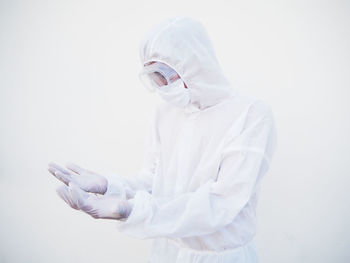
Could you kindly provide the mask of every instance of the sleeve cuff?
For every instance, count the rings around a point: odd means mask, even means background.
[[[144,224],[147,217],[152,211],[151,198],[151,194],[145,190],[141,190],[136,192],[134,198],[128,200],[132,207],[132,209],[128,217],[121,219],[117,221],[117,227],[119,231],[136,238],[144,238],[145,233],[144,229]]]

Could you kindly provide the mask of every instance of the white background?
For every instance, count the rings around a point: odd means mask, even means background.
[[[0,262],[146,262],[147,241],[133,239],[119,233],[113,221],[96,220],[89,216],[69,208],[56,194],[55,189],[60,183],[47,171],[47,162],[54,161],[63,165],[69,160],[102,174],[121,174],[129,177],[137,172],[143,154],[145,134],[148,122],[159,98],[144,89],[137,77],[140,67],[138,48],[140,38],[151,26],[172,15],[189,15],[201,21],[207,29],[225,73],[239,91],[264,99],[274,110],[278,132],[278,147],[270,170],[263,182],[258,207],[258,232],[255,238],[261,263],[297,263],[350,262],[350,211],[349,207],[350,143],[349,105],[350,71],[350,5],[348,1],[149,1],[8,1],[0,0],[0,197]]]

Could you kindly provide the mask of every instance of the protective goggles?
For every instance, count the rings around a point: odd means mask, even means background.
[[[140,71],[139,77],[144,86],[149,89],[149,91],[153,92],[158,88],[165,86],[171,83],[174,79],[178,78],[178,75],[176,71],[170,67],[163,63],[159,62],[155,62],[155,63],[145,66],[141,72]]]

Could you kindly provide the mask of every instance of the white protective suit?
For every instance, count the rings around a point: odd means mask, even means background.
[[[233,88],[223,74],[205,30],[199,22],[187,17],[176,17],[165,21],[153,28],[145,37],[141,44],[140,51],[142,65],[150,61],[159,61],[165,63],[175,69],[188,87],[191,97],[190,105],[182,108],[163,102],[158,105],[151,121],[144,163],[135,178],[119,177],[126,188],[135,193],[132,199],[133,209],[129,217],[117,222],[117,229],[130,236],[142,239],[152,239],[148,262],[157,263],[176,263],[215,262],[246,263],[259,262],[253,238],[256,232],[256,210],[258,189],[262,178],[268,170],[276,146],[276,132],[273,115],[269,106],[261,100],[243,95]]]

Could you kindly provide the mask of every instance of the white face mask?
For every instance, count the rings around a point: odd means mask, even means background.
[[[175,106],[179,107],[183,107],[187,105],[190,101],[190,95],[188,89],[189,88],[185,88],[184,83],[181,79],[177,79],[177,80],[167,85],[156,88],[156,92],[166,101]]]

